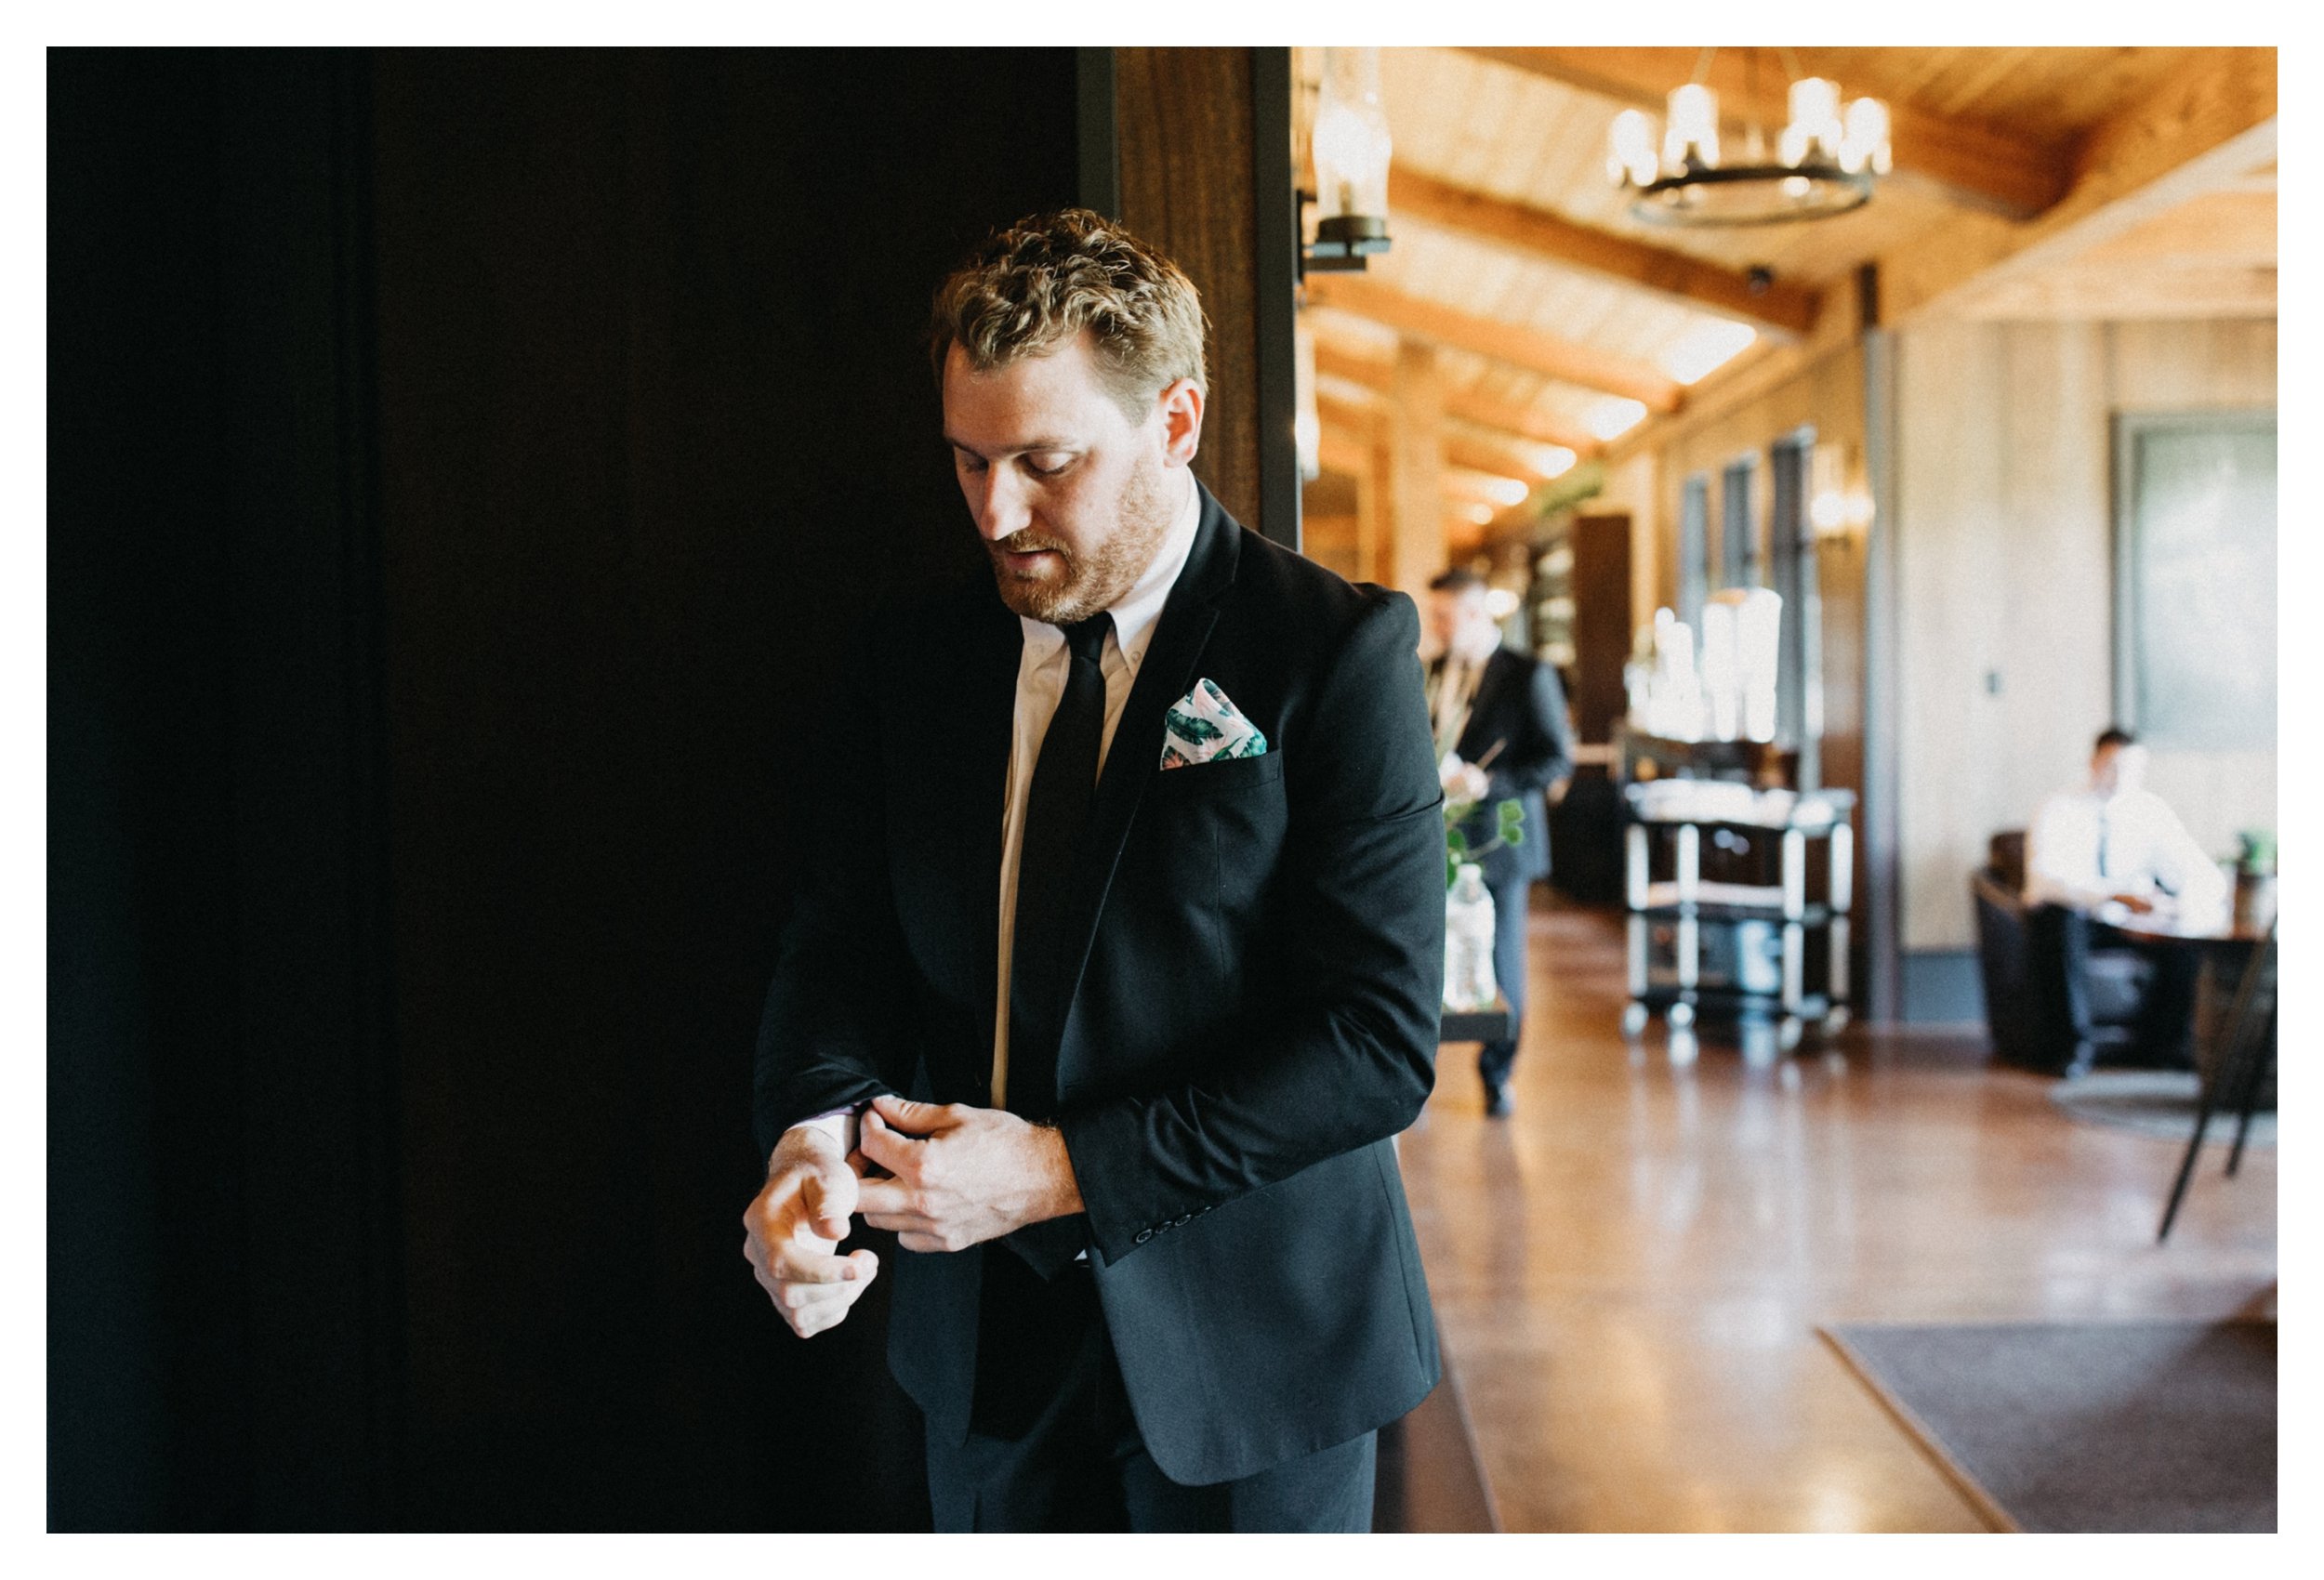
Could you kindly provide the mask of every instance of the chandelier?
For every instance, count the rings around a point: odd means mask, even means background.
[[[1669,92],[1666,121],[1658,138],[1653,118],[1637,109],[1624,110],[1611,124],[1607,172],[1614,186],[1634,194],[1630,212],[1643,222],[1667,226],[1743,226],[1829,217],[1855,209],[1869,200],[1876,178],[1891,169],[1888,107],[1876,98],[1858,98],[1842,107],[1838,86],[1830,80],[1789,73],[1789,118],[1771,160],[1759,126],[1748,125],[1740,163],[1723,161],[1717,96],[1705,81],[1715,48],[1706,48],[1691,81]]]

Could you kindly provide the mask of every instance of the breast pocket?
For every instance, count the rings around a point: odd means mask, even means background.
[[[1248,952],[1244,946],[1264,909],[1280,859],[1287,820],[1281,750],[1251,757],[1221,760],[1157,771],[1140,808],[1124,862],[1125,899],[1178,948],[1197,947],[1208,957],[1224,986],[1242,978]]]
[[[1278,749],[1252,757],[1214,760],[1158,770],[1149,794],[1164,797],[1204,797],[1246,790],[1279,782],[1282,776],[1283,753]]]

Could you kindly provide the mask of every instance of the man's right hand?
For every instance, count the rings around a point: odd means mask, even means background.
[[[858,1176],[834,1139],[812,1126],[786,1130],[770,1162],[766,1185],[744,1215],[746,1257],[784,1319],[801,1338],[838,1324],[878,1272],[878,1258],[862,1248],[842,1258],[835,1254],[857,1204]]]

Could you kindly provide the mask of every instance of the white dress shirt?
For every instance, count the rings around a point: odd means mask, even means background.
[[[2121,791],[2109,797],[2084,786],[2053,795],[2044,802],[2027,834],[2026,897],[2093,911],[2115,896],[2128,893],[2166,904],[2183,917],[2198,921],[2223,910],[2229,891],[2225,876],[2160,797],[2144,789]]]
[[[1060,703],[1071,664],[1063,631],[1057,625],[1020,616],[1023,637],[1003,816],[1003,843],[999,878],[996,1014],[990,1105],[1005,1107],[1010,981],[1019,863],[1029,789],[1046,731]],[[1101,771],[1138,672],[1169,595],[1189,558],[1200,521],[1200,493],[1188,473],[1185,500],[1152,562],[1129,591],[1106,612],[1112,617],[1100,659],[1107,694],[1099,758]],[[854,1149],[856,1120],[852,1113],[837,1113],[803,1122],[827,1131],[850,1152]]]

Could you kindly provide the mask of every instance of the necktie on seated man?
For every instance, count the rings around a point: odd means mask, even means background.
[[[1036,1122],[1052,1119],[1058,1110],[1057,1060],[1071,985],[1066,909],[1073,889],[1076,860],[1094,801],[1107,697],[1100,657],[1111,615],[1103,613],[1063,629],[1070,660],[1066,683],[1043,741],[1031,783],[1021,845],[1010,973],[1006,1108]],[[1007,1244],[1046,1279],[1063,1270],[1087,1244],[1087,1218],[1077,1214],[1024,1227],[1007,1237]]]

